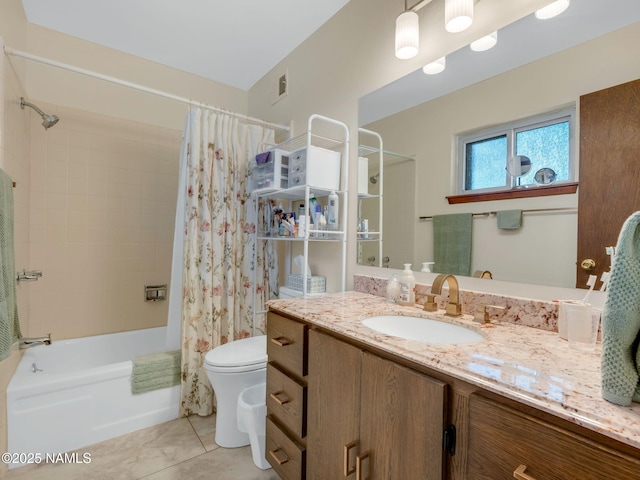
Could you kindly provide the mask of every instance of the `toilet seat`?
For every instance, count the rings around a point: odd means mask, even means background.
[[[262,335],[235,341],[216,347],[207,353],[205,357],[204,368],[209,371],[220,373],[232,373],[247,372],[266,368],[267,359],[266,346],[266,336]]]

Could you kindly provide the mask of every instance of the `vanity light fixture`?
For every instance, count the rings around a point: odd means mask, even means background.
[[[446,58],[444,56],[428,64],[423,67],[423,72],[426,74],[431,75],[440,73],[445,70],[446,64]]]
[[[445,0],[445,28],[448,32],[455,33],[460,32],[470,27],[473,21],[474,0]]]
[[[556,0],[551,3],[535,12],[535,17],[538,19],[546,20],[554,17],[562,13],[568,8],[570,4],[570,0]]]
[[[419,15],[414,11],[406,10],[398,16],[396,20],[395,45],[395,54],[398,59],[410,59],[417,55],[419,46]],[[406,8],[406,0],[405,5]]]
[[[478,52],[489,50],[497,44],[497,31],[495,31],[490,34],[483,37],[471,43],[470,46],[471,50]]]

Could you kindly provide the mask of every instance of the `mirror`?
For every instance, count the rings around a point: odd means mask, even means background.
[[[499,30],[497,46],[486,52],[471,52],[467,46],[447,56],[447,69],[439,75],[427,76],[420,69],[359,99],[359,120],[362,127],[379,133],[384,141],[385,148],[413,158],[414,175],[392,181],[384,170],[383,256],[390,256],[385,247],[388,230],[410,232],[397,264],[412,263],[416,272],[424,262],[433,261],[433,221],[418,218],[451,213],[490,214],[473,216],[472,260],[471,271],[491,272],[492,279],[564,287],[574,287],[577,244],[577,194],[448,205],[446,198],[453,193],[456,174],[455,136],[472,131],[560,109],[577,103],[582,95],[638,78],[638,70],[627,67],[637,63],[629,49],[623,47],[639,39],[640,8],[634,0],[615,0],[615,6],[594,0],[572,3],[569,9],[556,19],[543,22],[530,15]],[[522,227],[515,230],[497,229],[495,211],[523,209]],[[552,184],[557,176],[553,170],[529,165],[539,186]],[[399,194],[413,191],[412,209],[395,199],[394,187]],[[386,205],[397,205],[388,214]],[[577,137],[573,145],[577,153]]]
[[[532,166],[532,162],[527,156],[523,155],[514,155],[508,159],[506,169],[507,173],[517,181],[516,187],[520,185],[519,181],[521,177],[527,174],[531,170]]]

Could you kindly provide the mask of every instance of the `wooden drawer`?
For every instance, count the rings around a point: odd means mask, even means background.
[[[466,479],[472,480],[479,479],[491,480],[513,478],[515,470],[524,465],[524,476],[516,476],[515,478],[538,480],[550,479],[557,480],[569,480],[640,479],[640,460],[627,457],[589,439],[477,395],[471,395],[469,403],[469,428],[467,470]]]
[[[304,448],[293,441],[267,416],[266,421],[266,459],[283,480],[304,480],[306,473],[306,451]]]
[[[308,348],[308,326],[304,324],[291,320],[269,311],[267,323],[267,353],[270,362],[274,362],[285,369],[289,372],[302,378],[307,375],[308,356],[307,352]]]
[[[280,423],[282,424],[301,439],[306,436],[307,388],[286,375],[271,363],[267,365],[267,398],[266,402],[268,414],[277,418]]]

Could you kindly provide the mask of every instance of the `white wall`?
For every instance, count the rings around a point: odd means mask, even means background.
[[[384,0],[351,0],[347,5],[249,90],[249,114],[281,123],[294,121],[294,135],[303,134],[309,114],[318,113],[346,122],[351,132],[350,169],[348,269],[347,273],[348,287],[352,287],[352,275],[356,270],[356,201],[358,98],[421,67],[445,54],[453,52],[474,40],[531,13],[548,2],[544,0],[525,0],[517,2],[505,2],[501,0],[484,0],[476,5],[474,25],[466,31],[456,35],[447,34],[443,29],[444,2],[435,1],[420,11],[420,54],[411,60],[397,60],[394,55],[394,39],[395,19],[404,9],[404,2]],[[286,98],[272,106],[270,93],[274,82],[286,68],[289,74],[289,92]]]
[[[295,134],[303,132],[308,114],[319,113],[342,120],[350,127],[355,145],[358,122],[358,98],[417,69],[428,62],[462,47],[472,40],[521,18],[548,2],[543,1],[505,2],[487,0],[477,3],[474,24],[470,30],[457,35],[446,34],[442,26],[442,2],[434,2],[420,12],[421,30],[421,52],[416,58],[406,61],[397,60],[393,53],[394,20],[402,9],[401,3],[382,0],[352,0],[339,13],[292,53],[249,91],[249,109],[251,115],[283,122],[293,119]],[[531,75],[527,80],[529,101],[520,111],[527,115],[543,111],[551,105],[559,105],[573,101],[581,94],[639,77],[638,62],[629,62],[625,53],[630,45],[637,44],[637,31],[631,26],[614,41],[624,48],[598,44],[595,48],[607,59],[607,65],[596,74],[586,68],[589,57],[598,53],[583,49],[570,59],[561,54],[545,61],[543,68],[551,73],[543,79]],[[418,205],[437,195],[437,203],[430,205],[428,211],[417,211],[418,215],[440,214],[444,207],[444,196],[449,194],[451,152],[450,148],[440,149],[430,165],[434,172],[432,179],[417,176],[418,190],[433,192],[428,195],[420,192]],[[506,112],[499,108],[491,120],[474,117],[452,125],[453,119],[445,116],[446,131],[439,131],[450,139],[451,133],[498,121]],[[284,68],[289,70],[289,96],[275,105],[270,104],[269,92],[273,82]],[[559,237],[568,239],[563,247],[567,249],[562,258],[571,263],[575,261],[575,219],[572,224],[563,222],[556,225]],[[523,88],[513,89],[514,76],[525,76],[532,73],[526,67],[507,75],[494,87],[507,93],[505,103],[513,102],[513,97],[522,95]],[[356,209],[351,207],[350,218],[348,278],[359,269],[355,266],[356,252]],[[357,152],[352,148],[350,162],[350,205],[355,206]],[[405,154],[413,153],[401,144],[395,144],[385,137],[385,148]],[[538,199],[527,205],[546,206],[559,206],[557,197],[548,200]],[[537,82],[550,86],[541,94],[532,94],[529,90]],[[457,94],[460,102],[468,101],[474,90],[466,89]],[[570,195],[561,205],[576,206],[577,199]],[[425,224],[416,224],[416,238],[424,234]],[[423,261],[424,254],[419,253],[413,263]],[[443,107],[442,100],[431,104]],[[496,210],[495,205],[486,204],[487,208]],[[573,61],[578,62],[578,68],[572,68]],[[531,227],[535,220],[529,218],[528,222]],[[511,111],[508,115],[517,115],[518,111]]]

